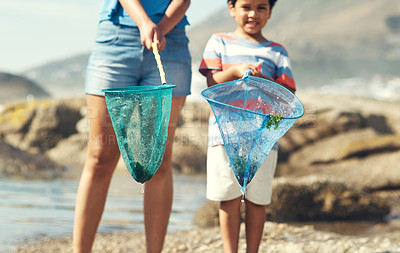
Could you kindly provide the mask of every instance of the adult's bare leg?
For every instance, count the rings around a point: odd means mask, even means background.
[[[265,206],[255,204],[247,200],[246,201],[246,217],[245,221],[246,227],[246,236],[247,248],[246,253],[254,253],[258,252],[258,250],[262,237],[265,222],[266,218]]]
[[[172,160],[172,148],[176,129],[179,119],[180,112],[185,102],[186,97],[174,97],[172,100],[172,104],[167,142],[165,151],[163,161],[153,178],[145,183],[144,198],[144,214],[145,228],[147,253],[159,253],[162,251],[164,240],[167,230],[171,210],[172,206],[173,194]]]
[[[240,227],[241,220],[240,213],[241,197],[235,199],[227,201],[221,201],[220,205],[219,214],[220,227],[223,244],[224,252],[227,253],[234,253],[238,252],[238,247]]]
[[[115,135],[109,115],[107,111],[104,97],[101,96],[87,95],[88,116],[89,122],[89,135],[87,157],[80,180],[76,201],[75,214],[73,237],[73,248],[75,253],[85,253],[90,252],[104,208],[109,186],[112,176],[120,155]]]

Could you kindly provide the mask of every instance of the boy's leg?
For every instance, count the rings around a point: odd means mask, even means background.
[[[241,197],[235,199],[227,201],[221,201],[220,205],[219,214],[220,227],[223,244],[224,252],[227,253],[233,253],[238,252],[238,247],[240,227],[241,220],[240,213]]]
[[[107,111],[104,97],[101,96],[87,95],[87,99],[89,126],[89,135],[87,157],[80,181],[76,201],[73,240],[73,244],[74,252],[90,252],[103,211],[110,182],[113,173],[120,155],[114,131]]]
[[[180,112],[185,102],[186,97],[174,97],[172,100],[172,104],[167,142],[165,151],[163,161],[153,178],[145,183],[144,200],[144,214],[146,238],[146,243],[147,253],[158,253],[162,251],[164,240],[167,230],[172,205],[173,195],[172,161],[172,149],[176,128],[178,124]]]
[[[260,244],[263,232],[265,220],[266,219],[265,206],[263,205],[257,205],[247,200],[245,201],[246,205],[246,217],[245,219],[246,231],[247,253],[253,253],[257,252]]]

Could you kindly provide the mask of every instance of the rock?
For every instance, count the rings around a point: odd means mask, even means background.
[[[19,104],[6,106],[0,114],[0,132],[3,139],[12,144],[22,149],[35,153],[43,152],[56,146],[59,141],[77,132],[75,127],[77,122],[81,119],[80,108],[85,104],[84,99],[66,99],[62,100],[48,99],[46,100],[38,100],[23,104]]]
[[[269,220],[278,221],[306,221],[310,220],[317,221],[358,220],[382,220],[390,211],[390,207],[388,203],[382,199],[362,190],[356,188],[350,187],[344,183],[320,178],[321,177],[310,176],[296,179],[280,178],[274,180],[273,185],[273,191],[271,204],[267,206],[267,216]]]
[[[173,167],[175,171],[181,173],[189,175],[200,174],[204,174],[206,170],[206,151],[204,147],[199,145],[191,144],[185,144],[180,141],[174,143],[173,152]]]
[[[321,94],[302,94],[298,96],[305,106],[305,115],[297,121],[284,137],[279,140],[279,161],[276,175],[283,177],[299,177],[316,174],[320,176],[329,175],[334,180],[338,180],[367,189],[400,188],[400,179],[394,154],[400,151],[400,114],[396,113],[400,106],[400,102],[388,102],[350,96],[327,95]]]
[[[31,154],[27,152],[14,147],[6,142],[0,141],[0,172],[3,176],[7,176],[16,177],[27,179],[36,179],[40,178],[51,179],[61,176],[63,171],[65,168],[59,164],[51,160],[45,156],[41,154]]]
[[[333,123],[338,117],[330,117],[329,115],[331,111],[336,111],[335,115],[347,115],[347,117],[353,118],[353,115],[359,114],[362,118],[362,122],[361,126],[374,128],[377,132],[382,133],[400,134],[400,116],[397,112],[400,104],[400,101],[391,101],[377,100],[354,96],[353,96],[321,94],[309,93],[304,93],[299,95],[300,100],[311,107],[313,108],[310,110],[311,116],[317,111],[316,118],[317,121],[315,126],[318,126],[320,120]],[[354,118],[349,120],[354,121]]]
[[[77,132],[80,133],[88,135],[89,131],[89,121],[86,114],[83,114],[81,119],[77,122],[76,127]],[[81,113],[82,115],[82,112]]]
[[[305,147],[291,155],[289,161],[289,165],[295,169],[307,168],[310,166],[322,164],[330,164],[355,157],[366,157],[370,155],[400,150],[400,136],[388,135],[379,135],[372,128],[368,128],[355,131],[351,131],[325,138],[311,145],[305,145]]]
[[[46,154],[48,157],[63,164],[67,166],[76,165],[81,166],[85,163],[87,152],[87,142],[88,138],[87,134],[83,133],[78,133],[72,135],[65,139],[60,140],[55,147],[47,151]]]
[[[208,140],[208,118],[210,114],[210,107],[205,103],[186,103],[181,114],[181,121],[176,131],[173,147],[173,155],[172,160],[175,171],[186,174],[197,174],[206,172],[206,159]]]
[[[326,177],[332,180],[338,180],[355,187],[370,190],[400,189],[400,172],[399,168],[400,160],[400,151],[396,151],[394,152],[389,152],[381,154],[370,155],[361,159],[356,157],[329,164],[322,164],[310,166],[308,169],[302,169],[299,171],[294,170],[291,168],[285,168],[285,175],[301,176],[308,175],[313,175],[319,177]]]
[[[206,102],[186,102],[181,112],[181,117],[183,122],[188,125],[194,125],[199,126],[201,123],[203,127],[208,125],[208,119],[210,115],[210,111],[211,111],[209,104]]]
[[[3,139],[8,137],[10,135],[18,135],[22,132],[27,132],[30,124],[35,114],[35,110],[36,102],[34,101],[29,101],[31,102],[14,104],[5,105],[0,112],[0,135]]]
[[[273,180],[272,200],[271,204],[266,207],[267,220],[283,222],[302,221],[326,221],[349,220],[382,220],[390,211],[390,206],[385,200],[381,198],[359,189],[351,187],[341,182],[336,182],[318,177],[310,176],[311,177],[293,178],[278,178]],[[195,213],[194,221],[195,225],[202,228],[216,226],[218,225],[218,216],[219,202],[216,202],[207,200]]]
[[[190,125],[190,123],[185,123],[176,129],[175,139],[174,139],[172,160],[175,170],[186,174],[192,174],[205,173],[206,169],[207,141],[207,127],[203,128],[199,126],[194,125]]]
[[[395,108],[400,107],[400,102],[383,102],[364,98],[316,94],[306,94],[302,96],[299,96],[305,107],[305,112],[304,116],[298,119],[293,127],[279,140],[280,148],[280,161],[286,161],[291,153],[326,138],[351,131],[358,131],[370,128],[378,135],[400,135],[400,118],[397,114]]]
[[[218,214],[219,210],[219,202],[215,201],[206,200],[203,204],[195,213],[193,221],[196,226],[200,228],[206,228],[218,226],[219,222],[219,218]]]
[[[86,160],[87,152],[87,146],[89,131],[89,122],[87,116],[87,107],[83,106],[80,110],[81,119],[77,121],[75,128],[77,133],[70,135],[70,136],[59,141],[56,146],[48,150],[45,154],[51,158],[51,159],[59,161],[64,164],[70,166],[70,165],[75,166],[83,166]]]

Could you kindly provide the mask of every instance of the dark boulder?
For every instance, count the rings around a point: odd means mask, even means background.
[[[40,178],[51,179],[58,177],[60,177],[65,169],[62,165],[56,163],[45,156],[41,154],[32,154],[14,147],[6,142],[0,141],[0,173],[4,176],[21,178],[28,179],[36,179]]]

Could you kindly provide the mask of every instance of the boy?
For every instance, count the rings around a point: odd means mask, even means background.
[[[208,86],[242,78],[246,70],[250,69],[251,75],[271,80],[278,83],[294,93],[296,89],[287,52],[282,46],[266,39],[262,34],[262,30],[271,16],[272,10],[276,0],[228,0],[228,6],[231,17],[235,18],[238,26],[234,32],[213,34],[207,44],[203,55],[203,59],[199,69],[202,74],[206,76]],[[207,157],[207,198],[216,201],[220,201],[219,219],[224,251],[237,253],[240,227],[240,205],[242,196],[239,185],[229,165],[229,161],[213,114],[209,120],[209,145]],[[246,230],[247,252],[257,252],[262,237],[265,219],[265,206],[271,202],[272,181],[277,161],[277,146],[276,144],[246,190],[245,208],[246,214],[245,222]]]

